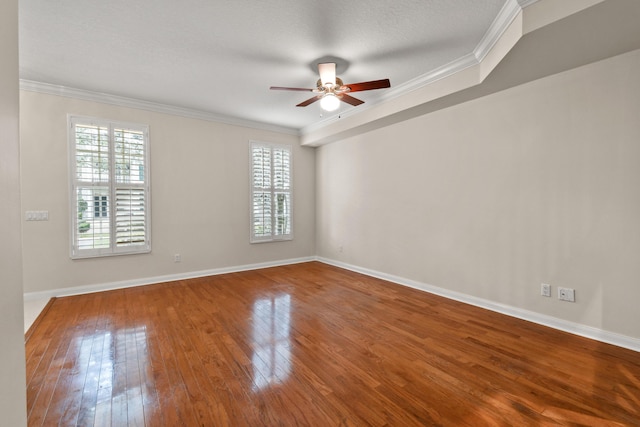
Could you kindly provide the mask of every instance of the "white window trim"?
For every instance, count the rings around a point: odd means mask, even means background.
[[[93,117],[67,114],[68,129],[69,187],[70,191],[69,195],[70,255],[71,259],[78,259],[135,254],[151,253],[151,201],[149,125],[111,120]],[[76,136],[74,130],[76,124],[108,127],[110,136],[113,128],[128,129],[143,132],[145,141],[144,172],[144,183],[142,187],[145,191],[145,208],[144,212],[146,229],[145,238],[145,244],[133,246],[117,247],[112,233],[111,244],[109,248],[90,249],[77,249],[76,244],[79,232],[77,225],[78,218],[77,213],[77,188],[80,183],[77,179],[76,148]],[[110,146],[109,155],[109,197],[111,201],[116,201],[115,164],[115,152]],[[109,203],[108,221],[115,221],[115,203]]]
[[[249,144],[249,185],[250,189],[249,193],[250,221],[250,243],[263,243],[294,240],[294,201],[293,190],[294,186],[293,179],[294,168],[293,151],[293,146],[289,144],[281,144],[261,141],[251,140]],[[289,151],[290,155],[290,166],[289,170],[290,178],[289,198],[290,202],[290,233],[283,235],[276,235],[272,232],[269,236],[254,236],[254,220],[253,201],[255,188],[253,186],[253,146],[269,147],[271,149],[285,149]],[[272,224],[275,224],[275,209],[272,209]],[[273,185],[270,190],[274,192]]]

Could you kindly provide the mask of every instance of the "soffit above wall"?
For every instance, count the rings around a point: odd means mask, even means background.
[[[608,0],[566,15],[571,9],[548,8],[544,2],[539,2],[533,7],[524,9],[522,15],[514,19],[509,30],[503,34],[504,45],[495,58],[489,58],[490,64],[480,63],[445,78],[423,89],[422,93],[414,93],[414,98],[402,97],[403,103],[392,99],[372,107],[358,116],[344,117],[330,125],[303,133],[302,138],[303,145],[318,146],[409,119],[541,78],[640,48],[640,2],[633,0]],[[548,14],[561,13],[555,19]]]

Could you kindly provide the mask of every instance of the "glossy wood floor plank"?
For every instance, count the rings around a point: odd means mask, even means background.
[[[101,426],[479,426],[640,426],[640,354],[558,331],[334,267],[314,262],[302,264],[216,276],[52,300],[26,337],[28,422],[30,426],[58,425]]]

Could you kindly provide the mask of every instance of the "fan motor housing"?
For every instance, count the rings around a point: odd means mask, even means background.
[[[335,86],[333,86],[333,90],[330,92],[338,91],[343,92],[347,90],[344,90],[349,88],[344,86],[343,82],[340,78],[336,77],[335,80]],[[327,92],[327,87],[323,86],[322,83],[321,79],[318,79],[316,84],[319,91],[323,92]]]

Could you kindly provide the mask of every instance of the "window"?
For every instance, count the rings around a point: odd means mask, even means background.
[[[148,127],[144,125],[119,123],[89,117],[69,116],[69,126],[71,205],[71,258],[77,258],[149,252],[151,248],[150,241],[150,213]]]
[[[292,162],[292,151],[291,146],[257,142],[250,142],[251,162],[251,243],[281,240],[289,240],[293,239],[292,228],[292,178],[291,174]]]

